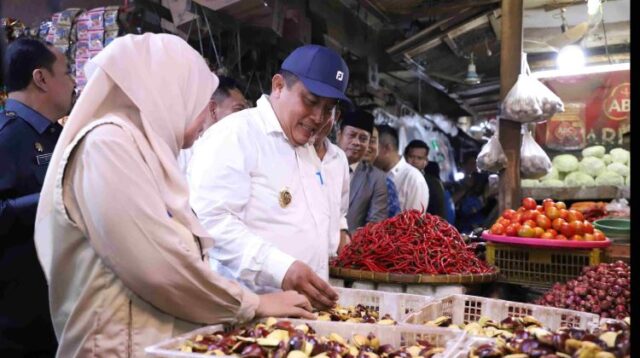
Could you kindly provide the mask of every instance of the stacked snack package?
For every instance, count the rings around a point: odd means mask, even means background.
[[[99,7],[83,13],[78,17],[75,28],[75,34],[77,41],[75,44],[75,67],[77,91],[80,92],[86,84],[87,80],[84,70],[84,66],[89,59],[93,57],[118,36],[119,29],[117,20],[118,16],[118,6],[110,7]]]
[[[71,43],[71,33],[72,25],[76,16],[82,11],[78,8],[70,8],[61,12],[55,13],[52,17],[51,25],[46,37],[46,41],[52,43],[56,48],[60,49],[63,53],[68,54]]]

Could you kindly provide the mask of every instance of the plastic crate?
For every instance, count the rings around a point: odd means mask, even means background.
[[[368,290],[341,288],[334,287],[333,289],[339,294],[338,304],[342,306],[355,306],[360,304],[379,313],[381,318],[384,314],[388,314],[395,320],[399,322],[403,320],[411,313],[419,310],[426,305],[434,301],[434,297],[418,295]]]
[[[486,256],[488,263],[497,266],[500,270],[500,276],[499,281],[523,285],[534,288],[547,289],[557,282],[563,283],[580,275],[583,267],[597,265],[602,262],[602,249],[547,249],[499,244],[487,242],[486,247]]]
[[[495,339],[491,338],[481,337],[468,336],[466,340],[456,347],[457,349],[451,353],[451,358],[468,358],[472,348],[478,347],[479,345],[491,343],[495,343]]]
[[[306,323],[314,329],[317,335],[327,336],[332,333],[336,333],[349,340],[355,334],[367,335],[371,332],[378,337],[381,344],[390,344],[396,347],[414,344],[419,339],[428,341],[438,347],[445,347],[445,352],[434,356],[438,358],[446,358],[451,357],[462,348],[465,337],[464,333],[436,327],[423,327],[403,325],[392,326],[374,325],[301,320],[291,319],[290,321],[295,325]],[[201,358],[207,355],[196,353],[181,352],[175,350],[181,343],[200,334],[208,334],[222,330],[221,325],[200,328],[188,333],[164,341],[152,346],[145,348],[146,355],[153,357],[164,357]]]
[[[479,320],[481,316],[486,316],[495,321],[499,322],[508,317],[521,317],[529,315],[540,321],[544,327],[553,330],[563,327],[574,327],[582,329],[590,329],[600,321],[600,316],[590,313],[523,303],[466,295],[452,295],[431,303],[420,310],[408,316],[404,323],[422,325],[440,316],[451,316],[453,324],[465,324]]]

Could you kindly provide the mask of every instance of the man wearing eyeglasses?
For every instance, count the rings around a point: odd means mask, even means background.
[[[376,168],[372,164],[362,160],[367,151],[374,126],[374,119],[372,115],[364,110],[358,109],[343,116],[337,138],[337,144],[346,154],[350,168],[350,173],[349,205],[347,215],[348,228],[351,233],[370,222],[377,222],[388,218],[386,177],[382,171]]]
[[[318,181],[317,170],[310,155],[309,143],[333,117],[338,101],[351,102],[345,95],[349,73],[347,65],[339,55],[324,46],[308,45],[297,48],[284,61],[279,72],[272,77],[271,95],[263,95],[257,102],[256,107],[232,114],[211,128],[201,137],[192,157],[188,176],[191,205],[215,241],[215,245],[209,252],[213,268],[224,275],[237,279],[249,288],[260,293],[293,289],[307,296],[316,308],[324,309],[334,305],[338,297],[328,284],[328,265],[331,231],[330,201]]]

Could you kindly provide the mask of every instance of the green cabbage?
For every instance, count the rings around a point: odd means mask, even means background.
[[[571,187],[592,186],[596,185],[594,179],[589,175],[585,173],[580,171],[576,171],[568,174],[564,180],[565,185]]]
[[[610,154],[605,154],[602,158],[602,159],[606,165],[611,164],[613,162],[612,158]]]
[[[538,187],[539,185],[539,184],[538,180],[534,179],[521,179],[521,186],[524,187]]]
[[[615,162],[608,165],[607,168],[608,171],[614,172],[624,177],[625,177],[629,176],[630,172],[630,168],[627,166],[623,164],[616,162]]]
[[[610,151],[610,152],[613,162],[616,162],[620,163],[625,164],[629,161],[630,157],[630,152],[622,148],[615,148]]]
[[[579,170],[593,177],[595,177],[605,171],[606,167],[605,163],[601,159],[594,157],[585,157],[579,164]]]
[[[549,173],[548,173],[544,176],[540,178],[541,181],[549,179],[560,179],[560,176],[558,170],[554,167],[552,165],[552,167]]]
[[[624,177],[614,172],[606,171],[596,177],[595,182],[598,185],[606,185],[623,186],[625,181]]]
[[[548,187],[546,188],[553,187],[563,187],[565,186],[563,181],[558,179],[546,179],[541,181],[539,186],[542,187]]]
[[[606,150],[604,146],[592,146],[586,148],[582,150],[582,156],[585,157],[593,157],[602,158],[605,154]]]
[[[578,169],[579,164],[578,159],[574,155],[568,154],[561,154],[554,157],[553,162],[553,166],[560,172],[572,172]]]

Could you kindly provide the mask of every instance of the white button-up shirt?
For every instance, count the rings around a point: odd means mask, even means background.
[[[330,212],[329,252],[330,256],[336,256],[340,241],[340,229],[348,230],[348,226],[346,217],[348,209],[349,201],[350,178],[348,161],[344,152],[337,146],[326,138],[324,139],[327,150],[323,159],[319,158],[313,146],[308,146],[313,163],[317,170],[316,174],[322,189],[329,200]]]
[[[220,269],[221,273],[235,278],[256,292],[268,292],[281,289],[283,279],[291,264],[297,259],[309,265],[321,278],[328,280],[329,225],[330,221],[329,203],[319,184],[308,146],[293,146],[286,137],[266,95],[257,101],[257,107],[244,110],[230,115],[208,129],[195,146],[188,170],[188,178],[190,190],[190,202],[201,222],[215,240],[215,246],[208,254],[222,265],[211,265]],[[287,205],[280,205],[285,192],[291,193],[291,202]]]
[[[398,192],[398,197],[402,211],[413,209],[424,210],[428,207],[429,199],[429,190],[425,178],[419,170],[407,163],[402,156],[400,160],[387,174],[393,181]]]

